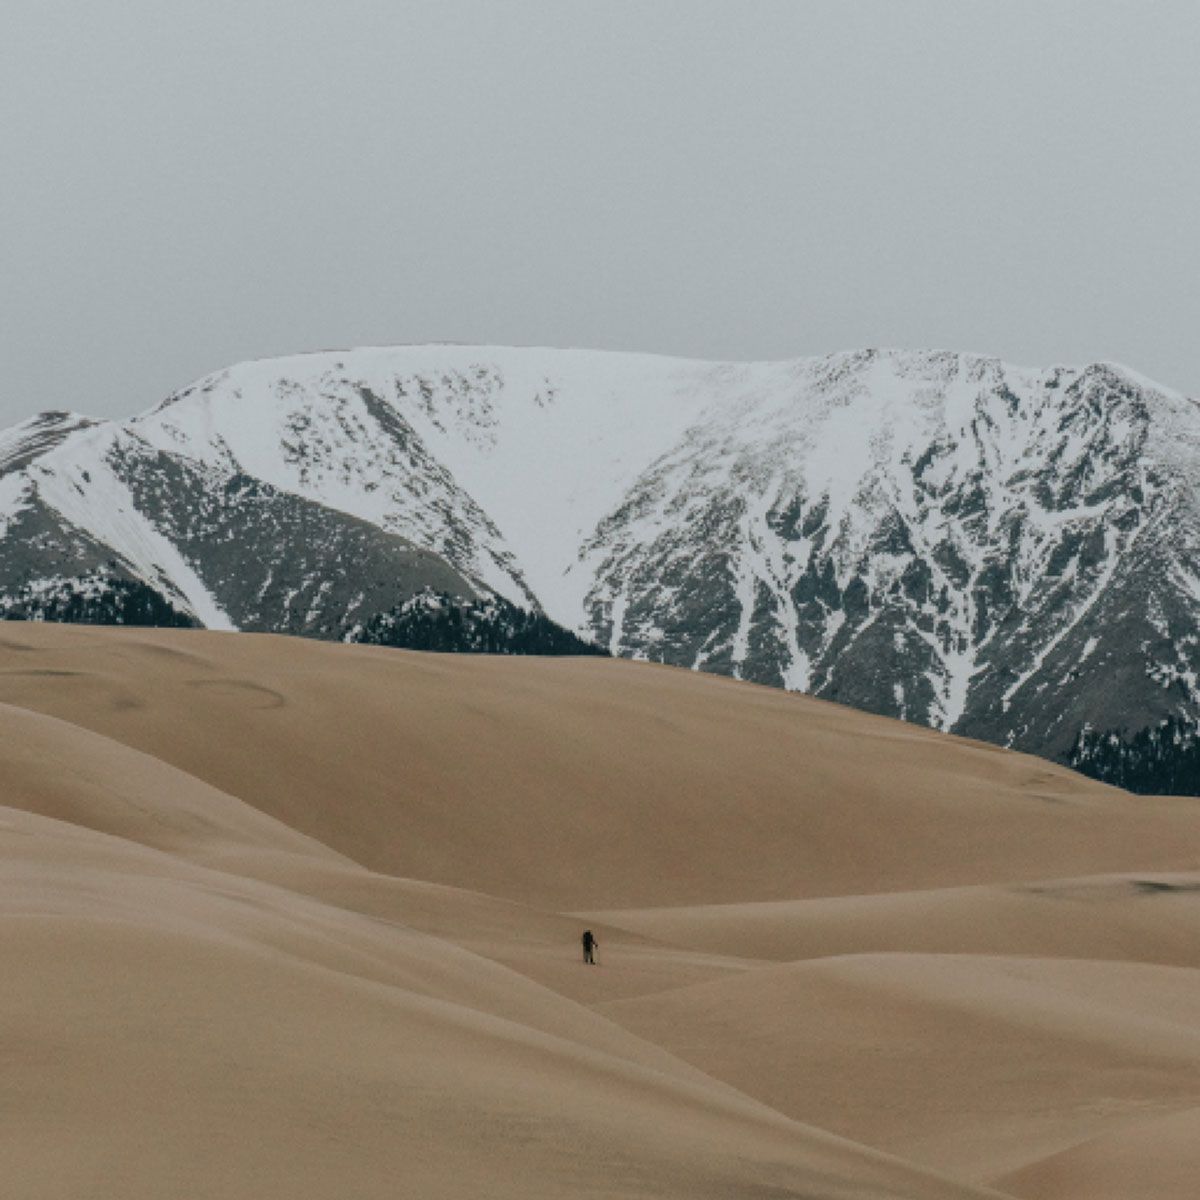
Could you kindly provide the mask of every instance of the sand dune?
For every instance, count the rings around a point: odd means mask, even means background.
[[[70,723],[0,703],[0,756],[5,804],[197,860],[212,861],[231,854],[279,855],[331,862],[350,861],[250,806],[159,760]]]
[[[1194,1200],[1200,1179],[1200,1109],[1191,1109],[1164,1117],[1122,1126],[1118,1130],[1062,1152],[1007,1177],[1003,1184],[1029,1200],[1126,1200],[1130,1197],[1148,1196],[1158,1200]]]
[[[189,631],[108,630],[9,624],[0,638],[0,933],[6,1110],[0,1158],[8,1190],[23,1197],[613,1196],[618,1197],[1024,1197],[1057,1200],[1182,1196],[1200,1101],[1200,825],[1197,802],[1132,798],[1036,760],[732,681],[621,662],[448,657]],[[600,934],[600,966],[580,966],[577,939],[584,922]]]
[[[1008,955],[1098,959],[1200,967],[1200,872],[1144,872],[960,888],[735,905],[692,906],[607,911],[604,918],[620,927],[675,944],[717,954],[728,953],[780,961],[881,952]]]
[[[534,978],[553,978],[568,992],[576,983],[585,986],[587,999],[608,998],[698,981],[755,965],[736,958],[674,948],[597,920],[592,922],[608,965],[622,965],[583,985],[573,954],[580,927],[578,918],[453,887],[373,873],[240,801],[150,756],[63,721],[0,704],[0,772],[8,805],[171,853],[194,864],[213,867],[272,884],[352,912],[399,923],[519,966]]]
[[[559,910],[790,899],[1120,871],[1200,868],[1200,834],[1190,806],[1130,798],[1045,762],[795,696],[713,677],[620,661],[428,655],[255,636],[19,626],[0,645],[0,700],[71,721],[165,760],[375,870],[463,887]]]
[[[768,968],[724,980],[600,1006],[624,1026],[800,1120],[818,1118],[828,1128],[968,1180],[986,1181],[1138,1117],[1200,1104],[1200,972],[1189,969],[1075,961],[904,954],[835,957]]]

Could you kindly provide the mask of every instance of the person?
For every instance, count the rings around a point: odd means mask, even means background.
[[[583,960],[585,964],[595,964],[594,949],[598,942],[591,930],[585,930],[581,938],[583,950]]]

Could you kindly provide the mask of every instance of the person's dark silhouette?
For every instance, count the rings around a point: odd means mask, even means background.
[[[585,930],[581,939],[583,950],[583,960],[585,964],[594,964],[594,948],[598,943],[596,938],[590,930]]]

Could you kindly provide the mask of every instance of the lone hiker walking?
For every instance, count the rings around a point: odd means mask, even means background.
[[[585,930],[581,939],[583,951],[583,960],[585,964],[595,964],[594,949],[598,943],[596,938],[590,930]]]

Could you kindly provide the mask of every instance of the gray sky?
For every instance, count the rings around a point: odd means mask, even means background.
[[[810,0],[589,0],[377,0],[14,0],[0,9],[0,422],[53,406],[111,415],[135,412],[200,374],[245,358],[353,344],[446,340],[637,349],[703,357],[778,358],[875,344],[980,350],[1030,364],[1116,358],[1163,382],[1200,395],[1200,3],[1102,0]]]

